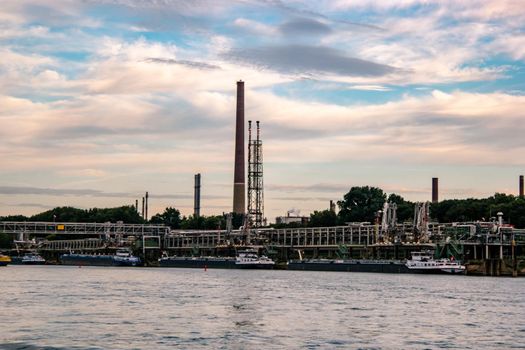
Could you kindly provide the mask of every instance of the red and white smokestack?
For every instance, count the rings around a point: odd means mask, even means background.
[[[244,121],[244,81],[237,81],[237,95],[236,118],[235,152],[234,177],[233,206],[233,213],[244,214],[245,212],[245,202],[246,198],[245,191],[245,162]]]

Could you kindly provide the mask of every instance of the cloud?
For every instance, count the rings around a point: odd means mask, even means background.
[[[155,63],[170,64],[178,64],[187,66],[191,68],[210,70],[211,69],[220,69],[220,66],[215,65],[202,62],[184,60],[180,60],[165,58],[147,58],[146,61],[149,62]]]
[[[106,192],[97,190],[89,189],[63,189],[41,188],[33,187],[11,186],[0,186],[0,193],[8,195],[39,195],[62,196],[83,196],[106,197],[135,197],[129,193],[118,193]]]
[[[279,26],[279,30],[282,34],[294,36],[298,35],[299,36],[303,35],[307,36],[316,35],[324,35],[328,34],[332,32],[331,28],[327,25],[319,21],[313,19],[307,18],[295,18],[284,23]]]
[[[336,74],[346,76],[382,76],[396,71],[396,68],[386,65],[376,63],[348,56],[342,51],[328,47],[318,46],[296,45],[287,45],[283,46],[268,46],[256,48],[239,49],[235,49],[224,55],[224,57],[232,60],[264,69],[273,70],[286,74],[304,74],[308,75],[325,74]]]
[[[91,189],[66,189],[46,188],[19,186],[0,186],[0,194],[11,195],[33,195],[56,196],[71,196],[80,197],[84,196],[91,197],[103,197],[126,198],[136,198],[143,195],[138,193],[116,192],[109,192]],[[149,197],[153,199],[193,199],[193,194],[162,194],[149,193]],[[201,196],[204,199],[226,199],[230,197],[206,194]]]
[[[350,189],[347,184],[339,184],[321,183],[317,183],[319,184],[303,185],[279,184],[270,184],[265,186],[266,189],[273,192],[313,192],[342,193]]]
[[[246,118],[262,121],[268,212],[284,212],[280,190],[310,199],[308,207],[326,206],[323,200],[349,190],[345,183],[386,185],[405,189],[410,196],[423,198],[426,184],[416,183],[425,168],[447,167],[456,181],[450,188],[474,187],[481,182],[479,174],[487,174],[495,188],[507,188],[501,168],[523,168],[524,97],[503,92],[522,89],[524,7],[520,2],[492,1],[476,2],[395,0],[388,2],[349,1],[333,2],[228,1],[135,1],[129,0],[40,2],[29,1],[4,3],[0,15],[0,102],[2,175],[3,185],[32,185],[34,189],[15,198],[23,204],[48,201],[59,206],[65,202],[82,206],[120,205],[122,198],[135,198],[147,188],[155,199],[156,210],[167,204],[191,209],[192,174],[200,171],[213,181],[229,185],[210,188],[207,207],[217,208],[230,203],[236,80],[246,80]],[[359,24],[338,20],[357,18],[374,24]]]
[[[233,23],[234,26],[248,32],[260,35],[264,35],[268,36],[277,34],[277,29],[273,26],[265,24],[260,22],[245,18],[236,18]]]
[[[354,85],[347,87],[347,89],[354,90],[374,91],[389,91],[393,90],[391,88],[380,85]]]
[[[10,203],[9,206],[19,207],[26,208],[36,208],[48,210],[53,208],[53,206],[37,203]]]
[[[103,177],[108,176],[108,172],[100,169],[96,169],[89,168],[85,169],[63,170],[59,170],[57,173],[62,176],[83,177],[99,178]]]

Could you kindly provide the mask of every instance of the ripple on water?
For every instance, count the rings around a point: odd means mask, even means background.
[[[2,272],[0,307],[2,314],[11,316],[9,322],[3,322],[0,334],[0,349],[48,349],[52,350],[75,349],[170,349],[174,348],[265,349],[309,348],[416,349],[426,348],[487,349],[521,347],[525,329],[519,320],[525,319],[525,301],[522,297],[523,280],[499,279],[458,277],[439,277],[401,275],[274,271],[247,272],[231,270],[214,270],[204,274],[200,270],[91,268],[81,269],[65,269],[50,266],[35,268],[20,266]]]

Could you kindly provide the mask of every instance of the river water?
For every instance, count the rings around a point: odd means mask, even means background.
[[[454,276],[295,271],[202,270],[195,269],[40,266],[8,266],[0,268],[0,348],[5,349],[330,349],[436,349],[440,348],[473,349],[496,349],[525,348],[525,279]]]

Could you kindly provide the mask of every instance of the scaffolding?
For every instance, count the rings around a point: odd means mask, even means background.
[[[264,207],[263,184],[263,172],[262,141],[260,138],[260,130],[259,121],[256,121],[256,138],[252,140],[252,134],[251,121],[248,121],[249,126],[248,159],[248,222],[250,227],[258,228],[264,226]]]

